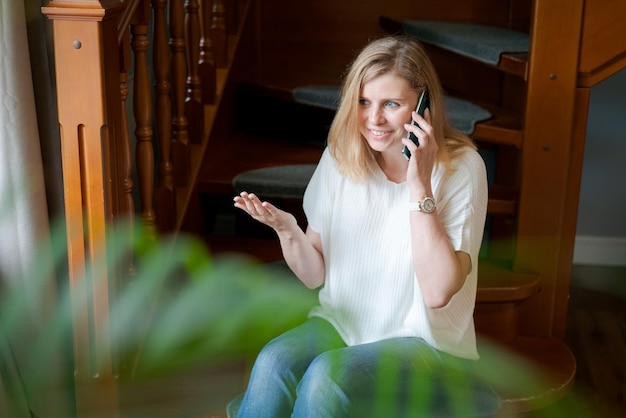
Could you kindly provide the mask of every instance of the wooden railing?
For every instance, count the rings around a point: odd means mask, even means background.
[[[42,10],[53,22],[57,91],[61,134],[70,289],[72,304],[77,411],[79,416],[95,411],[111,417],[119,416],[116,381],[120,368],[112,359],[107,329],[110,301],[115,295],[116,286],[123,286],[123,278],[132,275],[132,256],[123,272],[89,269],[91,263],[105,258],[107,227],[120,220],[143,223],[155,238],[160,232],[175,232],[181,225],[214,122],[242,30],[253,1],[242,0],[53,0]]]

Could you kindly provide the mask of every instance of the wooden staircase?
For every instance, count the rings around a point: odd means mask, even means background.
[[[486,64],[438,46],[426,45],[447,91],[487,109],[494,117],[477,124],[472,136],[482,149],[490,149],[496,156],[488,209],[489,235],[479,267],[479,284],[475,314],[476,327],[488,347],[494,342],[540,369],[541,377],[533,386],[502,390],[503,415],[533,410],[553,403],[570,391],[576,368],[575,359],[563,342],[582,158],[589,88],[626,65],[626,39],[615,18],[605,20],[609,8],[622,18],[626,16],[626,6],[616,1],[607,2],[577,0],[492,2],[487,0],[470,2],[449,0],[432,7],[427,1],[395,1],[392,7],[360,18],[375,19],[379,26],[369,36],[404,32],[403,22],[409,19],[448,20],[511,29],[529,34],[529,52],[503,53],[496,64]],[[298,67],[298,63],[306,61],[307,54],[298,48],[294,40],[301,36],[310,49],[312,30],[295,31],[281,43],[262,44],[260,63],[249,71],[238,86],[237,127],[228,137],[216,137],[198,175],[197,190],[203,197],[206,212],[221,199],[229,199],[235,192],[231,182],[236,175],[252,169],[294,164],[315,164],[319,158],[334,111],[297,102],[292,94],[297,87],[316,83],[339,84],[342,71],[336,54],[325,54],[323,43],[313,52],[319,63]],[[266,262],[282,258],[273,236],[246,232],[253,227],[240,217],[235,217],[242,225],[235,236],[207,236],[213,252],[245,252]],[[261,31],[270,31],[269,40],[288,18],[296,25],[297,17],[261,14]],[[279,202],[298,214],[302,227],[306,223],[296,200]],[[366,39],[359,40],[341,62],[345,66]],[[496,362],[489,356],[482,358],[480,367],[488,369]],[[324,65],[338,69],[334,76],[319,72]],[[479,10],[491,10],[484,19],[475,19]],[[331,2],[320,2],[322,8],[333,9]],[[284,60],[293,58],[294,67],[287,66]],[[205,231],[211,231],[211,220]]]
[[[354,54],[372,37],[405,30],[405,20],[457,22],[518,31],[528,36],[528,52],[502,53],[497,63],[487,64],[439,45],[426,45],[447,93],[479,105],[494,116],[477,124],[471,136],[493,159],[486,239],[479,265],[479,285],[475,315],[476,327],[482,337],[479,371],[492,378],[503,399],[502,415],[537,409],[561,399],[573,383],[576,362],[563,342],[590,89],[626,66],[626,3],[622,0],[391,0],[386,2],[347,0],[122,0],[52,1],[41,10],[53,21],[59,119],[61,127],[70,278],[82,278],[83,266],[107,247],[106,226],[121,220],[143,222],[157,239],[158,232],[188,232],[204,236],[214,253],[243,252],[267,262],[281,258],[277,240],[234,214],[231,203],[234,177],[247,170],[293,164],[316,164],[321,154],[333,110],[297,102],[292,92],[304,85],[337,85]],[[102,325],[76,318],[74,354],[77,382],[94,383],[89,357],[98,358],[99,383],[77,398],[77,413],[83,417],[97,404],[114,410],[118,402],[111,358],[105,338],[96,352],[89,339]],[[107,318],[114,295],[104,286],[92,295],[90,318]],[[236,218],[235,234],[218,234],[215,220],[225,213]],[[509,373],[521,378],[526,366],[541,376],[530,385],[518,385]],[[148,45],[154,40],[154,97],[148,68]],[[297,198],[277,202],[294,212],[304,222]],[[103,275],[113,289],[123,272],[105,271]],[[135,122],[133,141],[126,118],[131,107]],[[134,82],[133,105],[127,104],[129,78]],[[132,192],[135,178],[138,197],[137,205]],[[131,145],[135,145],[135,164],[131,159]],[[207,76],[211,62],[215,75]],[[133,76],[129,77],[132,52]]]

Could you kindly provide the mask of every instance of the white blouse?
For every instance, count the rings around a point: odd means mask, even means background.
[[[409,192],[407,183],[394,183],[388,180],[381,170],[374,179],[363,182],[354,182],[341,175],[328,149],[325,150],[304,195],[304,208],[309,226],[320,234],[326,269],[325,282],[319,293],[320,305],[312,309],[309,315],[324,318],[334,326],[348,346],[395,337],[420,337],[437,349],[459,357],[477,359],[473,314],[476,294],[478,254],[482,240],[487,204],[487,182],[484,162],[478,153],[468,148],[454,157],[447,173],[442,164],[433,171],[432,184],[438,215],[454,249],[468,253],[473,267],[464,285],[445,307],[433,309],[425,306],[413,266],[408,208]]]

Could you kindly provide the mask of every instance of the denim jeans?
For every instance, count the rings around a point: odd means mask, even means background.
[[[488,386],[478,384],[467,373],[469,361],[457,358],[438,351],[418,337],[395,338],[347,347],[331,323],[315,317],[269,342],[257,357],[237,418],[271,418],[292,417],[296,418],[387,417],[486,416],[493,414],[499,407],[498,397]]]

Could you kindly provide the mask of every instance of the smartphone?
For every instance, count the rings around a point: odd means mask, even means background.
[[[423,117],[426,109],[429,107],[429,97],[428,90],[424,89],[419,98],[415,111],[418,114]],[[407,132],[407,138],[410,139],[419,147],[419,143],[418,138],[411,132]],[[411,154],[407,146],[405,145],[402,150],[402,154],[406,157],[407,160],[410,159]],[[410,124],[417,126],[417,123],[412,119]]]

